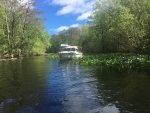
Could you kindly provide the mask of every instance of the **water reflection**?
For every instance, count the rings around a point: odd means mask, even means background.
[[[122,81],[124,85],[123,87],[122,94],[124,99],[128,102],[130,102],[130,104],[134,107],[134,111],[143,112],[143,111],[146,112],[150,112],[150,96],[149,98],[150,91],[150,80],[148,76],[144,76],[146,75],[142,73],[133,73],[132,76],[128,76]]]
[[[150,81],[149,74],[145,72],[130,71],[126,72],[121,72],[123,73],[113,71],[108,69],[102,68],[98,68],[98,70],[96,70],[96,75],[99,82],[99,88],[97,89],[101,89],[99,93],[101,93],[102,98],[105,100],[104,105],[114,105],[118,108],[121,113],[130,113],[128,112],[137,113],[149,113],[150,111],[150,107],[149,109],[150,103],[150,96],[149,98],[150,90]]]
[[[0,113],[84,113],[128,113],[150,113],[150,98],[149,96],[150,92],[150,79],[146,73],[132,72],[125,72],[121,73],[100,67],[82,67],[78,65],[73,65],[68,62],[60,62],[57,60],[50,61],[44,57],[37,57],[35,58],[30,58],[22,59],[14,61],[1,61],[0,64],[0,109]]]
[[[72,65],[67,62],[60,63],[56,61],[52,61],[51,64],[52,65],[51,72],[49,76],[50,79],[47,81],[49,85],[48,88],[47,92],[45,92],[45,100],[41,103],[40,108],[41,106],[42,112],[46,107],[50,108],[45,111],[45,112],[58,113],[56,112],[69,113],[73,113],[86,112],[91,109],[96,108],[98,105],[99,107],[99,102],[97,98],[96,99],[97,91],[94,87],[96,87],[96,80],[90,75],[89,70],[90,69],[85,70],[85,68],[82,68],[77,65],[75,66]],[[93,84],[89,84],[92,82],[94,82]],[[87,74],[86,72],[87,70]]]
[[[16,110],[22,107],[22,106],[31,105],[39,100],[39,97],[37,96],[42,90],[41,85],[44,84],[45,74],[48,73],[49,70],[48,69],[49,67],[44,58],[31,58],[29,59],[21,59],[13,61],[10,60],[6,61],[0,61],[0,81],[1,79],[0,86],[0,111],[5,113],[16,113]],[[44,66],[43,64],[44,62]]]
[[[103,105],[104,100],[103,99],[101,95],[100,93],[99,95],[98,83],[97,79],[93,73],[93,69],[89,68],[81,67],[77,65],[72,65],[68,62],[64,62],[52,61],[51,64],[52,65],[51,72],[49,75],[49,79],[47,81],[49,85],[47,87],[48,91],[44,93],[45,97],[45,98],[38,106],[38,111],[43,111],[46,113],[80,113],[84,112],[89,113],[110,113],[108,112],[115,113],[119,113],[118,107],[117,109],[115,105]]]

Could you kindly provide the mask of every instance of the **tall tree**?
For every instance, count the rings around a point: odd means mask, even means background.
[[[134,52],[149,53],[150,45],[149,47],[150,41],[150,29],[149,25],[150,21],[150,1],[148,0],[100,0],[98,1],[97,1],[95,6],[95,10],[91,17],[93,21],[89,31],[89,36],[86,37],[84,41],[89,39],[90,40],[86,42],[89,48],[93,49],[93,51],[98,52]],[[91,38],[88,37],[91,36]]]
[[[149,28],[150,23],[149,25],[150,19],[150,1],[148,0],[125,0],[127,1],[121,0],[121,5],[122,5],[130,9],[130,13],[134,15],[137,21],[136,28],[140,29],[139,30],[138,35],[135,40],[137,41],[137,43],[136,47],[137,51],[146,52],[146,51],[148,52],[149,51],[148,47],[149,49],[150,37],[150,29],[149,31],[150,26]]]
[[[5,23],[5,17],[6,13],[5,15],[5,9],[2,3],[0,1],[0,16],[1,14],[0,19],[0,54],[2,54],[5,50],[6,52],[6,45],[5,47],[6,38],[5,40],[6,37],[4,29]]]
[[[23,0],[2,0],[2,2],[1,2],[3,5],[5,10],[4,11],[5,13],[4,20],[3,20],[5,24],[3,29],[6,36],[4,45],[6,46],[6,51],[1,52],[3,55],[8,54],[11,56],[13,55],[18,56],[21,54],[37,54],[45,52],[45,51],[50,44],[49,40],[49,36],[44,29],[43,25],[42,24],[42,19],[37,16],[40,14],[40,11],[39,11],[34,8],[35,6],[35,2],[31,0],[28,0],[28,1],[24,3]]]

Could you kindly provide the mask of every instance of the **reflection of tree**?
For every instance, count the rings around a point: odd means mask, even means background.
[[[13,61],[7,61],[3,62],[2,66],[0,66],[1,67],[3,67],[0,70],[2,73],[0,73],[0,78],[3,78],[3,80],[0,84],[0,103],[3,102],[8,99],[14,99],[14,101],[8,106],[6,106],[6,110],[13,111],[12,109],[15,109],[24,105],[32,105],[32,104],[37,102],[39,97],[38,98],[37,93],[39,93],[43,91],[43,89],[46,77],[45,75],[48,73],[49,69],[49,62],[46,61],[46,58],[37,57],[35,58],[25,59]],[[8,107],[10,108],[7,108]]]
[[[143,74],[137,73],[135,73],[131,75],[126,77],[123,81],[124,87],[123,91],[122,91],[124,99],[126,99],[126,100],[131,102],[139,106],[140,107],[147,108],[145,107],[149,108],[150,104],[150,95],[149,97],[150,91],[150,82],[148,76],[147,76]]]
[[[150,107],[149,109],[150,103],[150,95],[149,97],[150,91],[150,82],[148,77],[146,73],[138,72],[123,72],[121,73],[113,71],[108,69],[99,68],[96,71],[96,73],[95,77],[97,77],[98,81],[99,93],[102,99],[103,100],[104,100],[103,104],[105,105],[114,104],[120,109],[120,112],[126,112],[124,111],[133,112],[145,112],[150,111]]]
[[[120,79],[122,78],[117,72],[110,70],[107,68],[99,68],[96,70],[96,74],[95,76],[98,80],[99,93],[103,101],[104,106],[110,104],[110,103],[114,103],[114,104],[118,101],[119,101],[120,96],[119,94],[119,90],[121,86],[121,84]]]

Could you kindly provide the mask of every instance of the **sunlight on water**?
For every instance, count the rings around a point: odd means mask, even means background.
[[[27,58],[14,61],[1,61],[0,64],[0,101],[0,113],[130,113],[141,113],[141,111],[148,113],[150,110],[148,106],[150,105],[149,103],[150,85],[149,77],[141,73],[135,73],[137,72],[129,73],[120,73],[106,69],[99,68],[95,67],[82,67],[78,65],[73,65],[68,62],[61,62],[57,60],[50,61],[44,57],[37,57],[35,58]]]

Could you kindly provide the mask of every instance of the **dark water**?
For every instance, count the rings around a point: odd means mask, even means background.
[[[150,113],[150,77],[149,73],[143,72],[117,72],[107,69],[103,69],[100,67],[82,67],[78,65],[73,65],[68,62],[59,62],[59,60],[55,60],[51,61],[44,57],[34,57],[32,58],[26,58],[17,60],[9,61],[0,61],[0,113]]]

